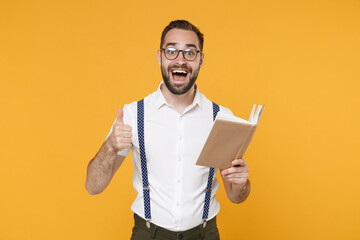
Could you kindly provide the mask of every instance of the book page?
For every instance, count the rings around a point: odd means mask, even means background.
[[[216,120],[223,120],[235,122],[250,124],[252,124],[252,123],[243,119],[230,114],[227,114],[220,111],[217,115]]]

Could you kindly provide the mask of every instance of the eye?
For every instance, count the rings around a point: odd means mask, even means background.
[[[184,51],[187,56],[194,56],[196,53],[196,51],[192,49],[188,49]]]
[[[177,51],[179,51],[175,48],[167,48],[166,51],[166,53],[172,55],[176,55]]]

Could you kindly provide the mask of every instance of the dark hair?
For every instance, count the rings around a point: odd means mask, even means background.
[[[160,48],[162,48],[166,34],[171,30],[174,29],[178,29],[189,30],[195,32],[199,40],[199,45],[201,53],[203,49],[204,37],[202,33],[201,33],[199,29],[189,22],[185,20],[177,20],[170,22],[171,23],[167,26],[166,26],[162,33],[161,39]]]

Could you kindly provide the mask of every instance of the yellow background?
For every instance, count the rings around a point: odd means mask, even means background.
[[[89,196],[84,187],[87,164],[101,146],[116,116],[117,108],[139,99],[156,90],[161,78],[156,56],[162,30],[173,19],[189,19],[205,34],[205,62],[198,79],[198,87],[208,98],[231,109],[237,116],[248,118],[253,103],[267,104],[261,123],[245,157],[249,165],[253,191],[245,203],[239,205],[231,204],[222,187],[216,195],[222,205],[218,223],[222,239],[270,239],[283,240],[342,239],[351,240],[360,239],[360,153],[359,149],[360,63],[360,0],[314,0],[282,1],[278,0],[204,1],[189,0],[181,1],[37,1],[0,0],[0,133],[0,239],[129,239],[133,222],[130,207],[135,195],[132,185],[132,165],[129,157],[120,169],[107,189],[101,195]]]

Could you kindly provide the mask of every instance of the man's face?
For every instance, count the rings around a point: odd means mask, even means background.
[[[172,94],[180,95],[185,93],[189,91],[193,86],[196,80],[199,73],[199,70],[203,63],[203,57],[204,57],[202,53],[198,53],[196,59],[189,61],[184,58],[182,52],[179,53],[176,59],[172,60],[168,60],[165,56],[164,52],[159,50],[158,53],[158,61],[161,68],[163,79],[166,86]],[[199,45],[199,41],[197,35],[192,31],[185,30],[179,29],[171,29],[166,35],[164,41],[163,48],[173,47],[179,50],[192,49],[200,50]]]

